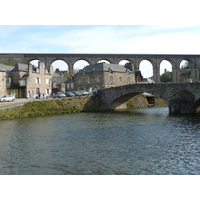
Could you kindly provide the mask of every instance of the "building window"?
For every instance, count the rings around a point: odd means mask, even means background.
[[[113,82],[113,76],[110,76],[110,82]]]
[[[91,77],[90,80],[91,83],[94,83],[94,77]]]
[[[19,80],[19,86],[27,86],[25,84],[25,80]]]
[[[97,83],[101,80],[99,80],[99,76],[96,77],[96,81]]]
[[[6,83],[10,84],[11,82],[11,77],[7,77],[6,79]]]
[[[46,84],[50,84],[50,83],[49,79],[46,79]]]
[[[130,77],[127,77],[127,83],[130,83]]]
[[[53,88],[57,88],[57,83],[55,81],[53,84]]]
[[[119,82],[122,82],[122,76],[119,76]]]
[[[40,78],[36,78],[35,80],[37,85],[38,84],[40,83]]]

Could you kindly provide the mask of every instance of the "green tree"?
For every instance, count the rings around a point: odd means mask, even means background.
[[[172,82],[172,72],[166,72],[162,74],[160,78],[160,81],[163,83]]]

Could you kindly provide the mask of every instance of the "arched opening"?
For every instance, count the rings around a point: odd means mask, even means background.
[[[61,60],[56,60],[51,64],[53,67],[53,69],[54,73],[52,79],[52,93],[61,92],[65,92],[66,90],[65,85],[65,81],[66,81],[70,78],[71,74],[69,73],[69,69],[68,65],[65,61]]]
[[[177,114],[184,113],[193,113],[195,112],[194,101],[195,97],[194,96],[191,92],[184,90],[182,91],[180,91],[174,95],[173,96],[170,103],[170,109],[169,107],[170,113],[179,113]]]
[[[79,60],[75,62],[73,67],[74,71],[74,74],[78,72],[80,70],[89,65],[90,65],[89,62],[88,62],[85,60]]]
[[[128,60],[121,60],[119,63],[119,65],[126,65],[124,64],[131,62]]]
[[[39,64],[40,60],[36,59],[31,60],[29,63],[32,64],[33,67],[32,68],[33,72],[40,73],[40,68]],[[44,69],[46,69],[45,63],[44,65]]]
[[[111,63],[107,60],[100,60],[96,63],[105,63],[109,64]]]
[[[38,67],[39,65],[39,61],[41,60],[35,59],[33,60],[32,60],[28,63],[31,63],[33,66]]]
[[[172,69],[172,65],[169,61],[165,60],[163,60],[160,64],[160,82],[163,83],[168,83],[174,81],[172,80],[173,78]]]
[[[195,104],[195,109],[196,113],[200,113],[200,99],[198,99]]]
[[[192,82],[192,67],[190,62],[186,60],[182,60],[180,63],[180,82]]]
[[[153,80],[153,66],[151,62],[147,60],[144,60],[140,62],[139,66],[139,70],[141,71],[143,78],[149,80],[149,81]]]
[[[155,106],[158,107],[166,107],[168,106],[164,99],[157,97],[152,94],[146,93],[131,93],[124,95],[120,97],[113,102],[113,108],[114,110],[129,109],[153,107]]]
[[[53,70],[56,71],[56,70],[59,71],[57,70],[67,73],[69,73],[69,69],[68,65],[65,61],[61,60],[58,60],[54,61],[51,65],[53,66]]]

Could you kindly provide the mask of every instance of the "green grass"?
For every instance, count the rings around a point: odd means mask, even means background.
[[[81,112],[82,111],[94,111],[98,110],[98,108],[99,104],[95,104],[96,100],[97,99],[93,96],[88,96],[84,97],[68,98],[63,99],[51,100],[40,101],[28,102],[21,106],[17,106],[7,109],[1,109],[0,112],[0,119],[20,118],[27,117],[41,116],[48,115],[64,114]]]

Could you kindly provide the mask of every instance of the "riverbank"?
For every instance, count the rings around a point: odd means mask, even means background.
[[[28,102],[23,101],[19,103],[14,102],[5,104],[0,106],[4,106],[3,109],[0,109],[0,119],[22,118],[25,117],[43,116],[48,115],[65,114],[83,112],[94,112],[99,111],[99,110],[101,106],[101,102],[100,98],[96,95],[97,96],[85,96],[69,98],[60,99],[42,100],[36,100],[34,101],[30,99]],[[146,97],[141,95],[137,95],[137,96],[129,100],[127,104],[128,108],[141,108],[148,107],[149,104]],[[155,102],[156,102],[155,106],[165,106],[165,105],[164,101],[156,97]]]
[[[7,119],[16,118],[29,117],[38,116],[51,115],[60,114],[75,113],[83,111],[87,112],[90,111],[97,111],[100,106],[100,101],[98,97],[99,96],[84,96],[82,97],[77,97],[61,99],[42,100],[36,101],[32,101],[25,103],[22,105],[17,105],[12,104],[12,107],[3,109],[0,110],[0,119]]]

